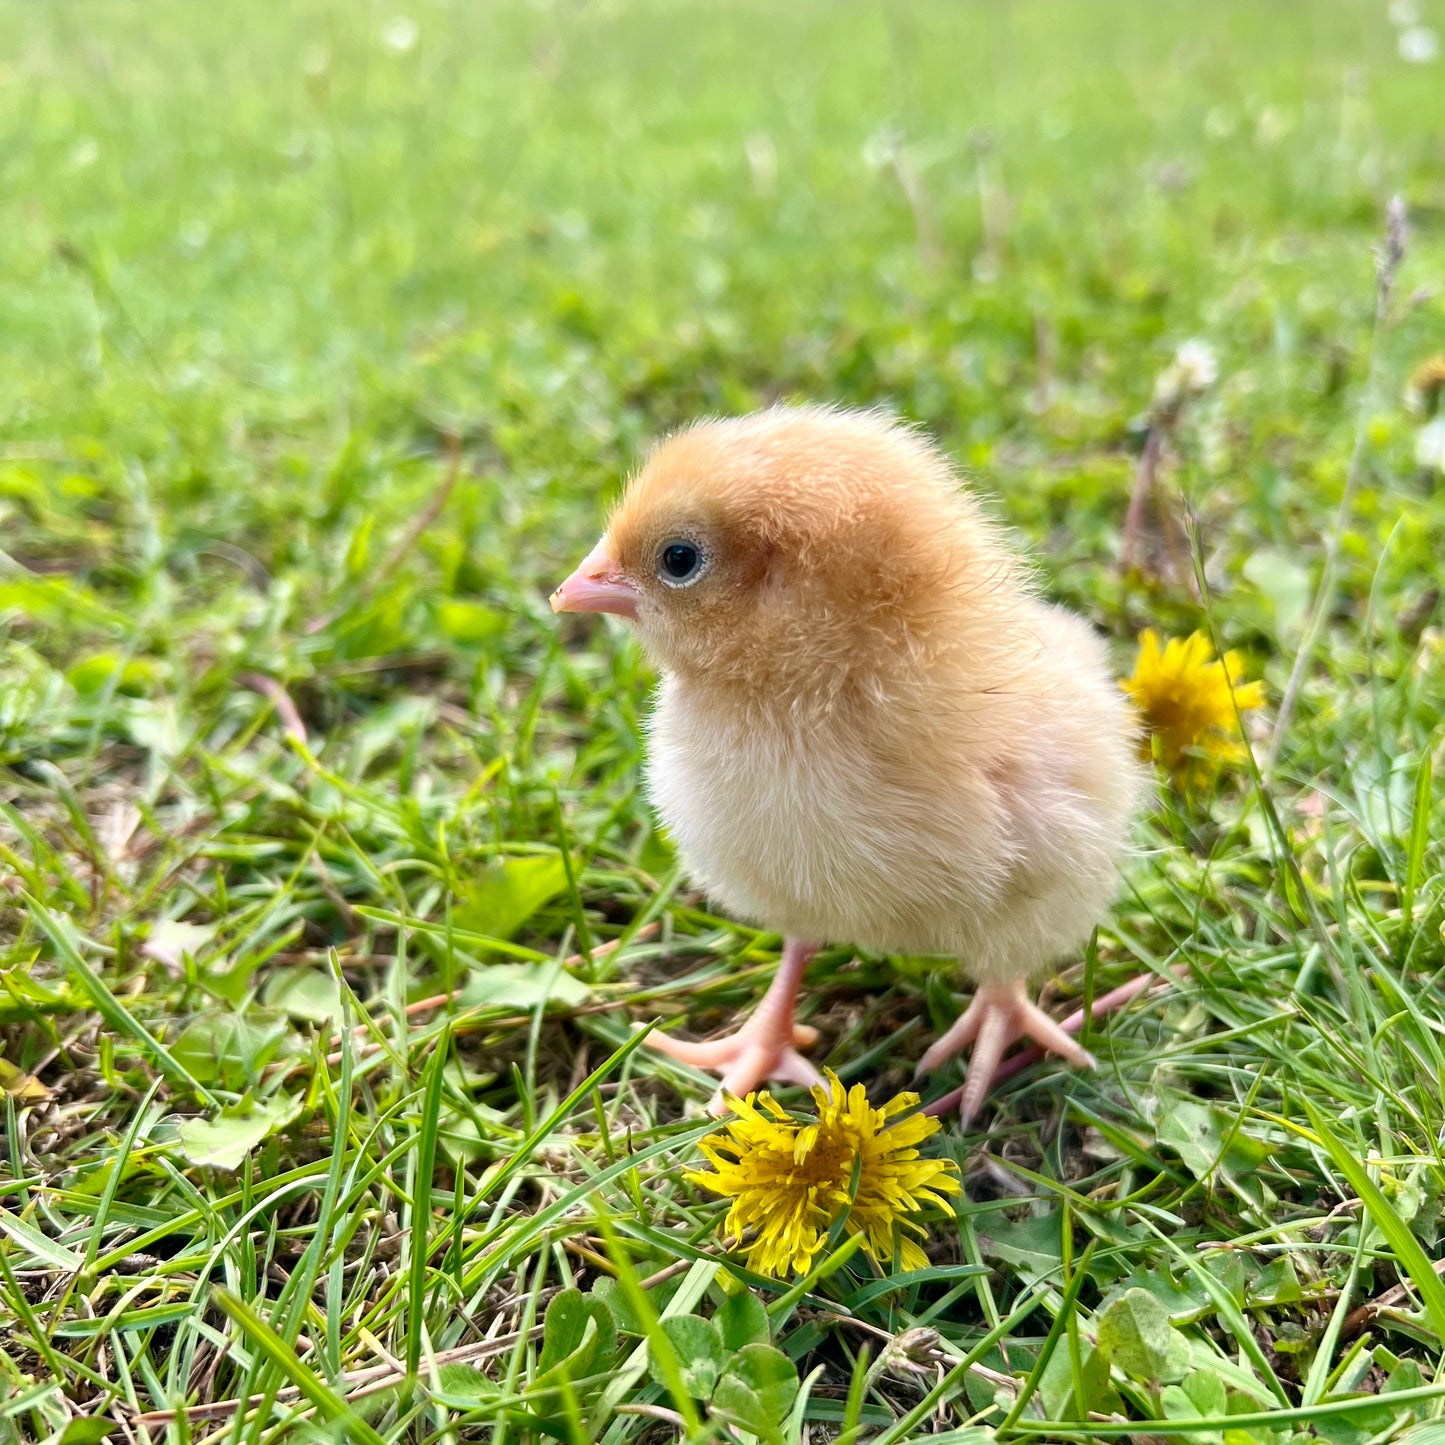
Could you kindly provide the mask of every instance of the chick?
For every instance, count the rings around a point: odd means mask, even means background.
[[[974,1045],[960,1110],[966,1122],[975,1114],[1006,1048],[1024,1036],[1082,1067],[1092,1058],[1027,996],[1030,977],[1079,948],[1108,909],[1141,783],[1133,725],[1100,641],[1081,618],[1037,598],[1020,561],[937,448],[916,431],[873,412],[780,407],[737,419],[706,421],[663,440],[628,487],[598,544],[550,599],[555,612],[609,612],[631,620],[662,675],[648,734],[650,798],[696,881],[724,908],[786,939],[779,971],[756,1011],[733,1036],[695,1044],[655,1033],[650,1042],[679,1059],[721,1073],[723,1090],[742,1096],[771,1078],[811,1085],[820,1077],[800,1051],[817,1035],[795,1023],[795,1003],[808,961],[823,943],[848,943],[884,953],[938,956],[977,984],[968,1010],[921,1058],[920,1075]]]

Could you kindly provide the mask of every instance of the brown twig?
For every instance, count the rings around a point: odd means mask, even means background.
[[[686,1429],[686,1421],[678,1412],[659,1405],[643,1403],[621,1403],[614,1406],[614,1413],[621,1415],[629,1415],[645,1417],[662,1421],[680,1429]]]
[[[1057,347],[1056,334],[1046,315],[1041,311],[1035,311],[1033,318],[1036,372],[1032,404],[1033,409],[1040,414],[1048,410],[1053,394]]]
[[[920,262],[925,271],[936,271],[945,256],[932,197],[922,175],[902,146],[898,144],[893,151],[890,160],[893,171],[912,213]]]
[[[974,260],[974,275],[996,277],[1002,270],[1007,242],[1009,204],[999,174],[991,159],[997,148],[996,140],[991,131],[978,131],[970,138],[975,160],[975,176],[978,194],[983,243]]]
[[[312,860],[321,888],[346,925],[355,935],[364,931],[364,922],[341,892],[320,853],[313,851]]]
[[[237,682],[265,696],[271,703],[282,724],[286,735],[305,747],[309,744],[307,731],[293,700],[279,681],[264,674],[253,672],[246,672],[238,675]]]
[[[1376,1316],[1387,1310],[1399,1307],[1408,1299],[1408,1285],[1399,1282],[1371,1300],[1367,1300],[1349,1313],[1342,1322],[1341,1337],[1345,1340],[1352,1339],[1365,1329]],[[1445,1257],[1432,1262],[1432,1268],[1437,1275],[1445,1275]]]
[[[409,1019],[435,1008],[456,1002],[460,999],[462,990],[458,989],[448,994],[439,994],[418,1000],[406,1006],[402,1012],[404,1018]],[[353,1037],[362,1038],[370,1032],[369,1026],[363,1023],[353,1027],[352,1032]],[[330,1042],[333,1048],[342,1042],[343,1034],[337,1033],[332,1036]],[[333,1058],[329,1058],[327,1062],[339,1062],[341,1056],[337,1055]]]
[[[642,1289],[649,1289],[681,1274],[691,1267],[693,1262],[690,1258],[676,1261],[639,1282]]]
[[[1126,575],[1133,565],[1134,555],[1146,508],[1157,492],[1157,473],[1163,447],[1164,428],[1152,419],[1136,470],[1122,532],[1119,556],[1119,570]]]

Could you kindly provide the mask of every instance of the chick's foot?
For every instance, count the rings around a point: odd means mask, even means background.
[[[960,1117],[966,1126],[976,1114],[1009,1046],[1024,1038],[1031,1039],[1045,1051],[1055,1053],[1077,1067],[1092,1068],[1095,1060],[1077,1041],[1028,997],[1022,982],[1013,984],[979,985],[965,1013],[921,1058],[916,1073],[919,1077],[939,1067],[971,1042],[973,1046],[960,1102]]]
[[[760,1004],[739,1030],[721,1039],[693,1043],[653,1031],[645,1043],[684,1063],[720,1073],[722,1082],[709,1101],[708,1110],[716,1118],[727,1111],[724,1095],[745,1096],[773,1079],[809,1087],[823,1082],[820,1072],[797,1050],[811,1046],[818,1038],[817,1030],[794,1022],[797,995],[806,966],[817,946],[789,940],[785,945],[779,970]]]

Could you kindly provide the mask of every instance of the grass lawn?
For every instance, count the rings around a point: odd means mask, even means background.
[[[309,0],[212,7],[172,0],[7,0],[0,27],[0,1441],[660,1441],[693,1438],[1003,1441],[1152,1438],[1440,1442],[1444,1416],[1445,846],[1445,485],[1418,465],[1408,378],[1445,344],[1445,60],[1425,58],[1439,0],[1415,22],[1382,3],[1101,3]],[[628,1044],[633,1021],[719,1029],[762,994],[780,941],[707,911],[650,821],[638,774],[651,677],[625,629],[550,615],[545,596],[598,535],[606,504],[650,437],[686,419],[781,398],[889,405],[934,431],[1039,556],[1045,587],[1095,620],[1127,675],[1143,628],[1236,648],[1270,700],[1246,719],[1255,758],[1187,787],[1164,778],[1098,947],[1043,987],[1059,1015],[1145,971],[1163,984],[1087,1035],[1096,1073],[1037,1064],[1011,1077],[968,1133],[952,1121],[923,1147],[962,1169],[958,1218],[929,1220],[929,1268],[895,1277],[843,1245],[802,1281],[760,1279],[718,1237],[725,1204],[692,1183],[710,1079]],[[803,1013],[823,1034],[813,1056],[887,1100],[967,992],[944,971],[837,947],[812,965]],[[1219,376],[1170,421],[1153,411],[1158,496],[1177,533],[1147,512],[1132,572],[1119,559],[1157,379],[1191,338],[1212,349]],[[1376,274],[1394,194],[1410,224],[1383,308]]]

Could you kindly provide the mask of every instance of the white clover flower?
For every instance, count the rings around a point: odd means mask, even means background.
[[[1445,475],[1445,413],[1437,416],[1421,429],[1416,439],[1415,458],[1418,467]]]
[[[1398,38],[1398,50],[1402,59],[1410,63],[1419,64],[1427,64],[1436,60],[1439,54],[1439,40],[1436,32],[1427,26],[1413,26],[1402,31]]]
[[[1174,364],[1179,370],[1183,384],[1187,390],[1194,392],[1204,391],[1216,381],[1218,376],[1218,362],[1213,348],[1204,340],[1192,339],[1183,343],[1177,352]]]
[[[395,17],[388,21],[382,31],[382,40],[384,45],[395,54],[404,54],[415,47],[419,38],[419,25],[413,18],[404,15]]]
[[[1210,344],[1200,339],[1190,339],[1179,347],[1172,362],[1159,376],[1155,384],[1154,398],[1156,405],[1167,408],[1175,407],[1192,396],[1201,394],[1214,384],[1218,376],[1218,364],[1215,352]]]

